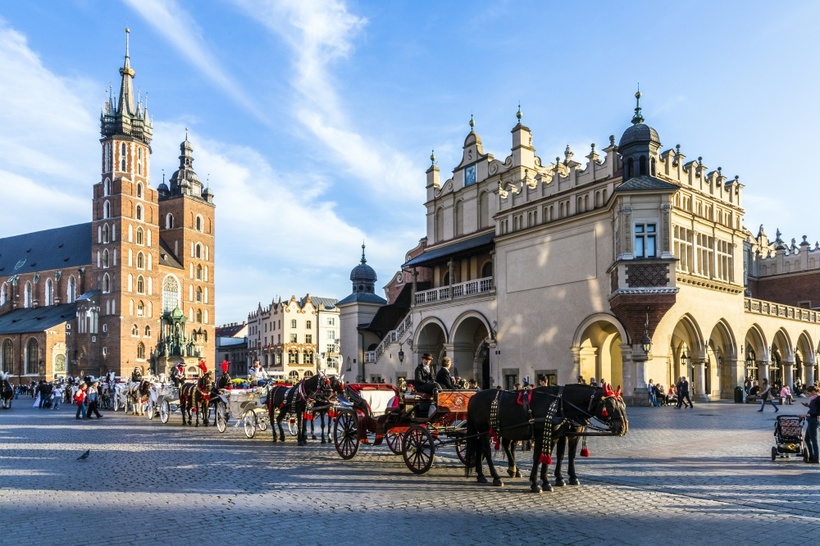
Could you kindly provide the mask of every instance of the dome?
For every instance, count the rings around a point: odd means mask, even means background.
[[[354,283],[358,283],[362,282],[369,283],[376,283],[377,277],[375,270],[364,262],[362,262],[351,271],[350,280]]]
[[[659,135],[655,129],[643,123],[636,123],[628,128],[623,134],[619,143],[619,148],[623,148],[635,143],[645,144],[654,143],[660,145]]]

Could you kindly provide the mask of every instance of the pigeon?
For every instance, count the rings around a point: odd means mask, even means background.
[[[83,461],[87,460],[90,455],[90,450],[91,449],[87,450],[80,456],[75,460],[79,461]]]

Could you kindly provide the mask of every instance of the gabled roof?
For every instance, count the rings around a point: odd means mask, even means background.
[[[12,275],[85,266],[92,264],[92,223],[79,224],[9,237],[0,239],[0,277],[7,277]]]
[[[654,191],[663,190],[675,190],[679,189],[679,186],[648,175],[641,175],[629,179],[618,186],[614,191],[646,191],[650,190]]]
[[[0,334],[15,334],[41,332],[58,325],[74,319],[76,315],[76,303],[48,306],[36,308],[25,308],[12,311],[0,316]]]
[[[310,296],[311,301],[315,308],[323,310],[333,310],[336,306],[338,300],[334,298],[330,298],[314,296]],[[300,300],[300,307],[304,307],[307,302],[307,296],[306,296]]]
[[[160,236],[160,241],[159,264],[179,269],[185,269],[182,265],[176,258],[171,250],[170,245]]]

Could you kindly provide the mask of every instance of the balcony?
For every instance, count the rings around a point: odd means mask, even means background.
[[[495,289],[494,286],[493,277],[486,277],[465,282],[424,291],[416,292],[414,300],[414,305],[421,305],[466,298],[494,293]]]

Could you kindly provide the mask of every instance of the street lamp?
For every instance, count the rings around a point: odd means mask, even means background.
[[[648,334],[649,318],[649,309],[647,306],[644,334],[640,343],[644,354],[648,356],[651,350],[652,344],[651,339]]]
[[[405,352],[404,354],[403,348],[400,347],[400,349],[398,353],[398,358],[400,362],[400,365],[402,365],[404,361],[405,357]]]

